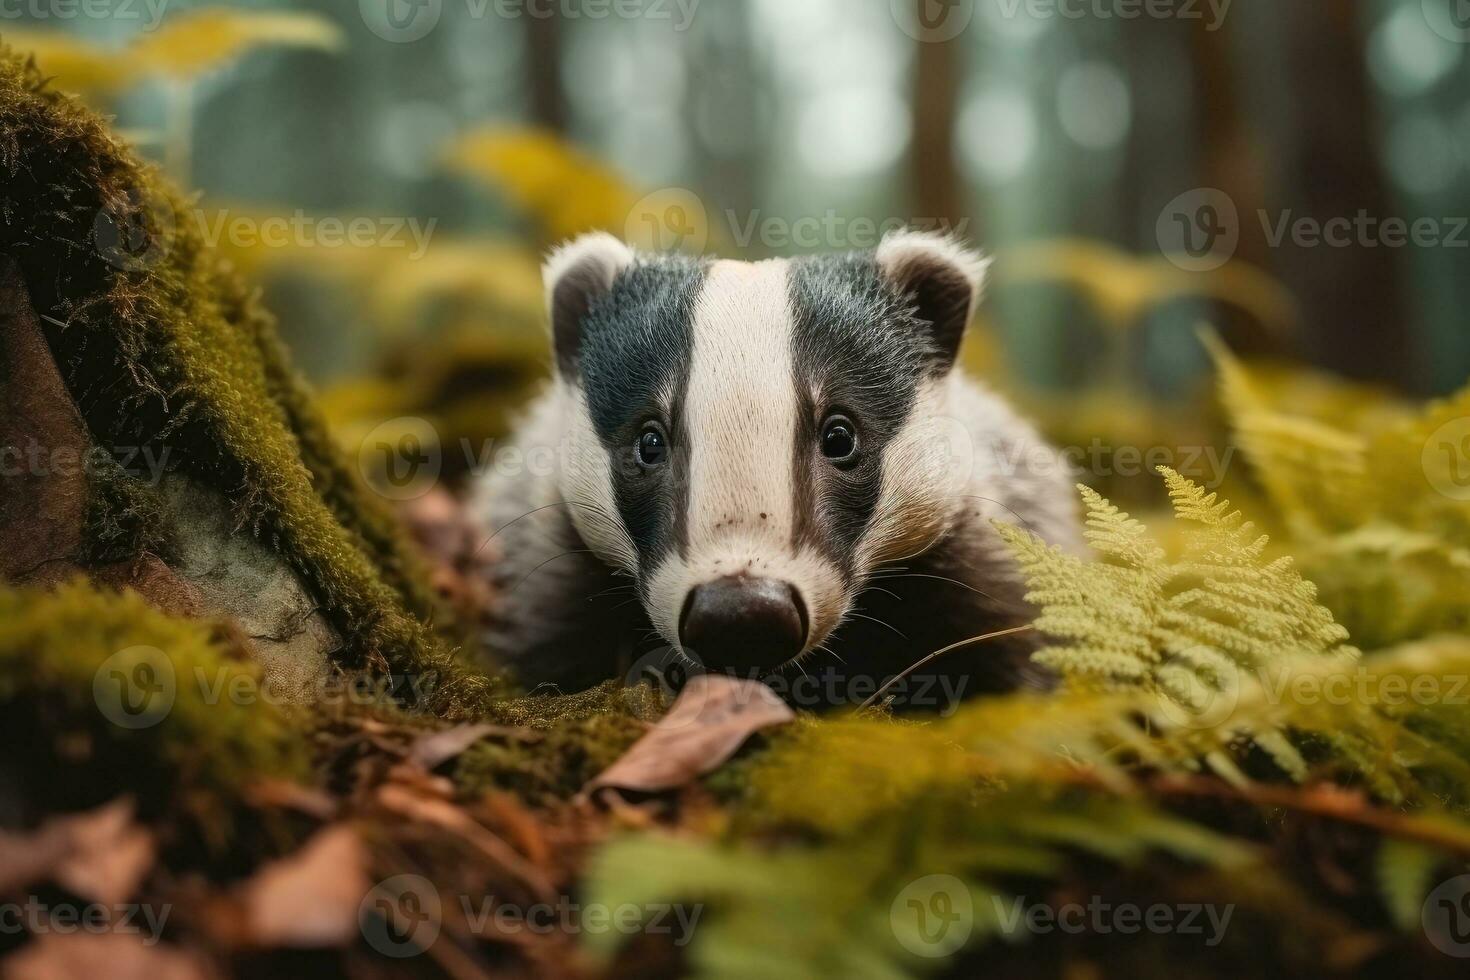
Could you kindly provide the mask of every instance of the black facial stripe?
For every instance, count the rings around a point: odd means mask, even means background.
[[[790,266],[790,300],[794,318],[792,347],[798,414],[793,479],[795,490],[793,544],[812,546],[850,574],[854,550],[873,517],[881,495],[882,461],[885,447],[902,426],[912,408],[919,384],[931,373],[934,354],[931,341],[915,321],[908,304],[884,281],[871,255],[801,258]],[[837,410],[855,422],[859,444],[858,463],[847,470],[834,467],[820,456],[818,441],[823,418]]]
[[[705,277],[704,264],[677,256],[637,262],[619,275],[608,292],[596,301],[583,319],[578,368],[593,426],[612,459],[611,479],[617,508],[637,550],[641,567],[650,568],[686,538],[689,446],[682,410],[689,379],[694,307]],[[646,420],[659,419],[670,437],[669,459],[659,467],[641,468],[633,450]]]

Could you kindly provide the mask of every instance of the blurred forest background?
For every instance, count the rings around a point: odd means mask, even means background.
[[[1337,0],[1328,4],[1102,0],[341,0],[199,4],[176,0],[20,0],[0,5],[0,37],[36,56],[58,85],[117,115],[117,126],[199,198],[197,220],[261,282],[299,364],[323,390],[328,412],[350,438],[396,416],[430,417],[443,436],[489,436],[544,367],[537,255],[560,238],[597,226],[651,245],[748,256],[872,246],[879,228],[903,221],[956,228],[998,256],[985,324],[968,353],[971,365],[1057,414],[1053,434],[1114,432],[1199,393],[1209,373],[1197,328],[1208,323],[1246,353],[1290,355],[1353,378],[1419,395],[1447,392],[1469,376],[1470,230],[1470,27],[1459,0]],[[1370,218],[1339,245],[1294,234],[1299,222]],[[1429,219],[1430,240],[1392,245],[1377,223]],[[284,238],[267,241],[271,216],[293,223]],[[346,243],[332,236],[355,218],[363,234]]]

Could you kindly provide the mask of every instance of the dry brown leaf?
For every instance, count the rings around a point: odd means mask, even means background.
[[[134,823],[134,803],[127,799],[119,799],[92,812],[68,819],[71,846],[56,866],[54,874],[57,882],[77,894],[106,905],[120,904],[131,898],[154,865],[156,853],[152,833]]]
[[[503,869],[524,882],[543,898],[553,895],[553,885],[542,871],[458,806],[444,799],[422,795],[405,785],[389,782],[378,789],[378,801],[383,807],[409,819],[436,826],[457,836],[493,861]]]
[[[707,674],[691,677],[667,714],[617,761],[588,785],[585,793],[607,788],[652,792],[678,788],[715,769],[731,758],[747,739],[761,729],[790,722],[795,716],[791,709],[764,683],[717,674]]]
[[[461,754],[478,741],[491,735],[525,741],[535,740],[539,736],[531,730],[485,723],[459,725],[421,737],[410,746],[408,755],[409,761],[427,770],[431,770]]]
[[[131,800],[118,799],[96,810],[80,814],[54,818],[31,834],[0,833],[0,891],[12,891],[43,880],[52,880],[86,899],[112,906],[129,900],[155,864],[155,849],[153,835],[133,822],[134,806]]]
[[[249,785],[246,790],[246,797],[252,805],[263,808],[276,808],[293,810],[326,822],[336,817],[339,809],[338,801],[330,794],[321,789],[282,779],[261,779]]]
[[[534,864],[544,867],[550,863],[552,856],[551,844],[547,841],[541,821],[514,796],[508,793],[489,793],[480,800],[484,810],[497,826],[503,828],[507,835]]]
[[[119,932],[96,933],[79,932],[71,934],[45,933],[2,963],[5,980],[73,980],[80,977],[106,977],[110,980],[207,980],[214,973],[195,956],[178,949],[160,944],[148,945],[142,936]]]
[[[61,821],[53,821],[32,834],[0,832],[0,893],[10,893],[24,888],[38,881],[49,878],[57,865],[71,847],[69,832]]]
[[[370,889],[365,848],[355,829],[341,823],[318,831],[297,853],[264,866],[244,887],[242,896],[250,941],[263,946],[322,947],[344,944],[357,935],[359,907]]]

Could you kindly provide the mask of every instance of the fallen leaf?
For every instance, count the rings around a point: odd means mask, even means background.
[[[324,947],[345,944],[357,934],[359,906],[371,888],[365,850],[357,832],[347,825],[335,825],[317,832],[298,852],[264,866],[244,887],[242,897],[248,924],[247,936],[253,943],[265,946]]]
[[[32,942],[0,964],[7,980],[73,980],[78,977],[107,977],[111,980],[206,980],[214,974],[195,956],[179,949],[159,944],[147,945],[142,936],[121,932],[91,933],[79,932],[71,934],[48,933],[37,936]]]
[[[446,800],[417,793],[407,786],[390,782],[378,790],[378,801],[383,807],[409,819],[435,826],[454,834],[492,860],[502,868],[527,884],[543,898],[553,895],[553,888],[547,876],[504,841],[473,818],[460,807]]]
[[[36,832],[28,834],[0,832],[0,893],[8,893],[20,890],[38,881],[49,878],[71,845],[67,828],[59,821],[53,821]]]
[[[552,860],[552,849],[543,831],[541,822],[513,795],[506,793],[489,793],[481,799],[481,806],[497,827],[503,828],[509,837],[534,864],[545,867]]]
[[[764,683],[717,674],[702,674],[691,677],[669,711],[615,763],[588,784],[584,793],[606,788],[651,792],[677,788],[717,768],[730,758],[749,737],[761,729],[790,722],[795,716],[791,709]]]
[[[0,891],[13,891],[43,880],[52,880],[80,896],[105,905],[115,905],[130,899],[154,865],[155,849],[153,835],[133,822],[134,806],[131,800],[118,799],[96,810],[52,819],[30,834],[0,833]]]
[[[524,741],[534,740],[540,736],[530,730],[486,723],[460,725],[432,733],[420,738],[409,747],[408,760],[427,770],[431,770],[461,754],[478,741],[492,735]]]
[[[339,810],[338,801],[330,794],[320,789],[281,779],[261,779],[248,786],[245,794],[251,804],[263,808],[277,808],[294,810],[325,822],[334,818]]]
[[[134,822],[134,803],[127,799],[119,799],[97,810],[68,820],[71,846],[54,871],[57,882],[77,894],[105,905],[118,905],[130,899],[154,865],[155,847],[152,834]]]

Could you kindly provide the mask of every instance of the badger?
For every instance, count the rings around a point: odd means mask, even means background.
[[[529,685],[582,690],[652,656],[773,681],[834,671],[841,702],[901,676],[917,692],[928,673],[958,679],[943,689],[954,696],[1045,682],[1028,658],[1035,641],[1022,632],[937,658],[920,673],[903,673],[946,645],[1030,621],[1020,577],[992,522],[1016,522],[1065,550],[1080,546],[1075,491],[1062,458],[1005,401],[955,367],[960,345],[981,292],[989,261],[948,235],[904,230],[864,252],[748,262],[638,253],[608,233],[589,233],[552,252],[543,269],[554,356],[553,378],[513,435],[515,465],[496,465],[476,479],[476,507],[496,546],[487,645]]]

